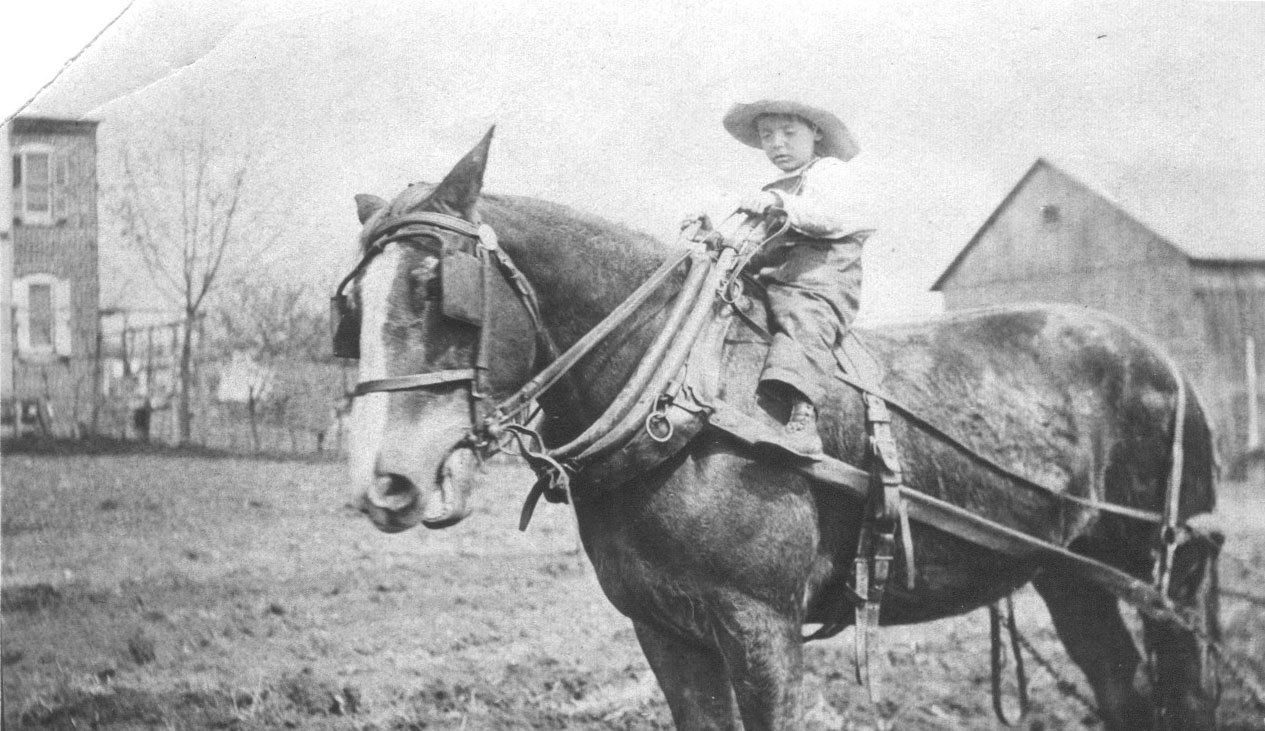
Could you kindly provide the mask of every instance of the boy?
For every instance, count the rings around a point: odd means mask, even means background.
[[[779,210],[787,216],[789,227],[752,259],[750,267],[767,285],[773,340],[760,377],[760,387],[771,396],[789,401],[792,405],[784,436],[790,447],[807,455],[821,455],[822,443],[816,424],[816,409],[837,365],[833,352],[855,318],[859,303],[862,244],[873,231],[865,228],[850,209],[848,195],[850,186],[844,163],[856,155],[859,149],[843,122],[829,111],[790,100],[763,100],[748,104],[735,104],[724,117],[723,126],[740,142],[761,149],[783,175],[742,201],[738,209],[760,215]],[[701,227],[710,228],[704,216]]]

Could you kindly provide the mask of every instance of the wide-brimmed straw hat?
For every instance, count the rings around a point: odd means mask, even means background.
[[[857,143],[843,122],[834,114],[821,108],[789,100],[764,99],[747,104],[738,103],[733,105],[723,119],[724,128],[738,140],[751,147],[762,148],[756,124],[757,118],[763,115],[792,115],[804,118],[819,129],[823,135],[818,148],[823,155],[836,157],[844,161],[850,160],[860,151]]]

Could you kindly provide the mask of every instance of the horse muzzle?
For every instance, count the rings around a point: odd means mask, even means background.
[[[470,513],[469,498],[479,463],[475,450],[468,447],[457,447],[450,451],[432,480],[423,482],[400,472],[378,469],[362,496],[360,508],[379,530],[390,533],[400,532],[420,524],[433,529],[444,528],[458,523]]]

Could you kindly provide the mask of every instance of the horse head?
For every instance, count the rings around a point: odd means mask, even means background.
[[[336,354],[360,358],[353,420],[350,467],[361,507],[379,529],[394,533],[421,523],[433,529],[453,525],[470,513],[469,495],[489,440],[479,432],[480,409],[528,379],[536,357],[531,320],[503,277],[489,275],[489,247],[496,247],[489,228],[480,228],[477,208],[492,130],[435,186],[413,184],[390,202],[372,195],[357,195],[362,259],[335,296],[339,330],[335,337]]]

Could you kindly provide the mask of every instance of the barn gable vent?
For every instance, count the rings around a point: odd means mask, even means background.
[[[1061,219],[1061,213],[1060,209],[1057,205],[1049,204],[1041,206],[1041,211],[1042,219],[1045,223],[1050,224],[1058,223]]]

